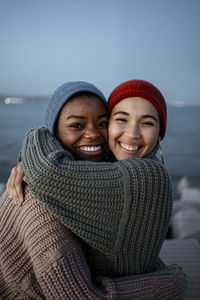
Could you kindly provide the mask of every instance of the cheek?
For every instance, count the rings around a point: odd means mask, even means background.
[[[111,123],[108,128],[108,139],[109,145],[111,148],[113,143],[114,143],[116,133],[115,135],[115,129],[112,123]]]
[[[152,149],[154,148],[159,138],[159,130],[157,129],[153,129],[155,130],[152,130],[146,133],[146,141],[149,147]]]
[[[121,127],[120,124],[119,124],[115,122],[110,122],[109,125],[108,130],[109,140],[111,139],[118,138],[116,137],[120,136],[123,131],[122,125]]]
[[[69,131],[64,130],[60,130],[58,134],[58,137],[62,144],[68,149],[70,149],[75,142],[78,138],[77,134],[75,132],[75,134]]]
[[[101,130],[100,134],[101,134],[107,142],[108,139],[108,129],[107,128],[102,130]]]

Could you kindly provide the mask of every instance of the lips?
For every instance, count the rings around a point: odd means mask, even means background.
[[[100,145],[97,145],[93,146],[82,146],[78,148],[81,150],[87,152],[94,152],[101,151],[102,150],[102,146]]]
[[[124,149],[128,151],[134,152],[132,151],[138,151],[141,147],[138,145],[134,145],[122,143],[120,143],[120,146]]]

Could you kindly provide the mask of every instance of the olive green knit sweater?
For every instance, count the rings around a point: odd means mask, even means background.
[[[97,163],[86,161],[75,161],[69,152],[65,151],[57,139],[51,136],[48,130],[43,128],[30,131],[24,142],[21,155],[25,176],[32,192],[47,209],[90,246],[89,259],[95,273],[113,276],[144,273],[155,270],[158,262],[159,251],[166,236],[172,209],[172,197],[171,182],[167,171],[159,162],[148,158],[139,159],[133,158],[112,163]]]

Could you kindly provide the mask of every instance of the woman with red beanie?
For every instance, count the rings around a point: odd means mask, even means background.
[[[166,130],[167,114],[167,108],[164,98],[158,89],[152,84],[143,80],[131,80],[123,83],[116,87],[111,94],[108,100],[108,111],[110,114],[109,126],[108,130],[109,134],[109,146],[116,159],[119,160],[134,157],[144,157],[156,151],[160,141],[164,138]]]
[[[159,142],[165,136],[167,114],[165,101],[162,95],[155,86],[145,81],[139,80],[132,80],[119,85],[110,95],[108,105],[110,115],[109,132],[109,144],[117,162],[105,162],[75,161],[57,140],[49,132],[45,127],[30,132],[26,138],[21,152],[21,156],[26,179],[33,194],[43,206],[74,233],[86,243],[85,252],[93,276],[108,276],[113,277],[133,274],[137,275],[147,273],[152,274],[166,269],[159,258],[159,253],[167,232],[172,210],[172,190],[170,177],[166,169],[155,156]],[[158,299],[182,299],[185,289],[185,280],[180,270],[176,269],[174,275],[174,280],[179,279],[179,285],[174,284],[166,295],[166,291]],[[157,292],[167,287],[161,283],[156,291],[151,295],[146,295],[144,283],[144,299],[156,299]]]

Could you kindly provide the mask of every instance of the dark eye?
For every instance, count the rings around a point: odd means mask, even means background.
[[[124,118],[117,118],[116,121],[122,122],[126,122],[128,121]]]
[[[73,125],[72,123],[69,127],[71,128],[78,129],[83,129],[84,127],[84,125],[80,123],[75,123]]]
[[[108,127],[108,121],[102,121],[100,122],[99,122],[97,126],[99,127],[106,128]]]
[[[150,121],[144,121],[142,124],[145,126],[154,126],[154,122]]]

